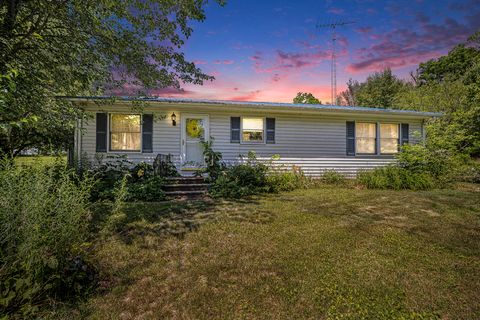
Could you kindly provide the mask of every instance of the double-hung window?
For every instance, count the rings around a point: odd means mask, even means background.
[[[376,123],[366,123],[356,122],[356,154],[376,154]]]
[[[397,153],[399,149],[399,124],[394,124],[380,123],[380,154],[390,154]]]
[[[249,143],[260,143],[264,142],[264,118],[260,117],[242,117],[242,141]]]
[[[110,151],[141,151],[141,116],[137,114],[110,114]]]
[[[390,154],[397,153],[399,149],[399,124],[383,123],[367,123],[357,122],[355,125],[355,146],[356,154],[373,154]]]

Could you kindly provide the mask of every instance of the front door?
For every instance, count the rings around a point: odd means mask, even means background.
[[[201,167],[204,165],[203,149],[201,143],[208,140],[209,134],[209,119],[207,115],[183,114],[182,119],[182,167],[186,169],[190,168],[193,169]]]

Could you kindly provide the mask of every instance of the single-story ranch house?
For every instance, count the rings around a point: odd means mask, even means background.
[[[124,97],[112,99],[108,97],[69,97],[91,117],[78,121],[75,137],[75,157],[92,160],[100,156],[104,158],[113,155],[125,155],[132,162],[152,162],[158,154],[170,154],[181,175],[189,175],[204,162],[200,141],[214,138],[213,149],[222,153],[225,162],[236,162],[250,151],[255,151],[259,159],[269,159],[276,154],[280,157],[275,163],[299,167],[309,176],[320,176],[324,170],[332,169],[347,175],[354,175],[359,169],[369,169],[390,163],[402,144],[420,142],[425,136],[424,125],[425,119],[442,115],[437,113],[357,107],[299,104],[157,98],[132,98]],[[140,103],[145,104],[141,111],[135,112],[133,106]]]

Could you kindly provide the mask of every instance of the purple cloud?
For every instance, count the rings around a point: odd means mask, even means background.
[[[289,53],[281,50],[277,50],[272,63],[270,59],[264,59],[262,54],[258,53],[249,58],[254,62],[254,68],[257,73],[288,72],[299,69],[315,67],[323,60],[330,57],[330,52],[318,50],[314,52],[301,52]]]
[[[347,70],[351,72],[370,71],[378,70],[386,67],[395,68],[418,64],[419,62],[436,57],[448,50],[459,43],[463,42],[480,27],[480,13],[466,17],[467,24],[462,24],[457,21],[450,18],[446,18],[443,24],[437,24],[429,23],[429,20],[422,16],[417,16],[417,22],[420,22],[419,31],[408,30],[403,28],[395,29],[390,32],[381,35],[377,35],[378,41],[370,46],[359,49],[356,53],[356,59],[358,61],[347,66]]]

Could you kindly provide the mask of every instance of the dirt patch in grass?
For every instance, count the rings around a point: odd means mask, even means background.
[[[121,232],[97,244],[96,256],[108,282],[103,291],[73,309],[63,310],[62,316],[98,319],[204,319],[247,318],[280,319],[313,318],[374,319],[411,318],[472,319],[480,317],[480,195],[476,190],[439,190],[424,192],[360,190],[325,188],[298,191],[238,202],[219,201],[183,203],[131,204],[127,209],[128,218]]]

